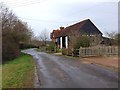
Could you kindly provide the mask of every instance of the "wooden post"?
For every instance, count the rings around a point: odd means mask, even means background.
[[[79,49],[79,58],[81,54],[81,46]]]
[[[74,52],[73,54],[74,50],[72,47],[72,57],[74,56]]]

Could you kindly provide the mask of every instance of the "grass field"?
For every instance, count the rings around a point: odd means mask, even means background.
[[[2,66],[2,88],[33,88],[34,86],[34,64],[32,56],[24,54],[21,54],[21,56],[4,64]]]

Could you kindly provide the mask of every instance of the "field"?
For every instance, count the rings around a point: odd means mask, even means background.
[[[34,64],[32,56],[24,54],[21,54],[21,56],[4,64],[2,66],[2,88],[33,88],[34,86]]]

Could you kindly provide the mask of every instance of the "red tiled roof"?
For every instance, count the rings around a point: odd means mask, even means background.
[[[53,32],[51,34],[51,39],[55,39],[60,33],[60,30],[53,30]]]
[[[53,33],[54,33],[54,37],[56,37],[60,34],[60,30],[54,30]]]

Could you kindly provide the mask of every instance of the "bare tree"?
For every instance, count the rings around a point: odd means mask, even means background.
[[[73,33],[72,31],[69,38],[70,42],[70,46],[75,49],[79,49],[81,47],[79,46],[86,47],[90,46],[90,41],[89,37],[85,34],[81,35],[79,31],[74,31]]]
[[[11,59],[16,57],[20,55],[20,51],[19,44],[21,42],[25,42],[30,40],[31,38],[32,32],[28,26],[27,23],[23,22],[17,18],[17,16],[10,10],[2,4],[0,6],[1,19],[2,25],[2,59],[5,60]]]
[[[42,32],[41,30],[41,34],[40,32],[39,37],[40,41],[42,41],[43,45],[46,46],[47,45],[47,41],[49,41],[49,34],[45,28]]]
[[[32,43],[33,45],[41,47],[42,43],[41,42],[37,36],[33,36],[35,37],[32,37],[31,41],[31,45]]]
[[[114,39],[115,39],[115,35],[118,34],[114,31],[110,31],[112,32],[106,32],[106,34],[109,38]]]
[[[115,38],[116,43],[119,47],[120,45],[120,33],[116,33]]]
[[[99,45],[100,44],[102,40],[102,36],[100,35],[92,35],[94,36],[90,36],[90,45],[92,46]]]
[[[1,4],[0,9],[2,17],[1,21],[2,19],[2,55],[3,63],[5,59],[6,60],[14,58],[18,56],[19,54],[20,56],[20,52],[19,47],[15,41],[14,40],[12,34],[13,27],[15,23],[13,22],[17,19],[15,18],[16,16],[11,12],[13,11],[9,11],[9,9],[2,5]]]
[[[74,29],[71,33],[69,38],[71,47],[73,48],[77,48],[77,49],[81,47],[87,47],[92,46],[99,45],[102,40],[102,36],[100,35],[95,34],[93,35],[89,35],[86,33],[80,33],[80,32],[76,30],[75,32]]]

